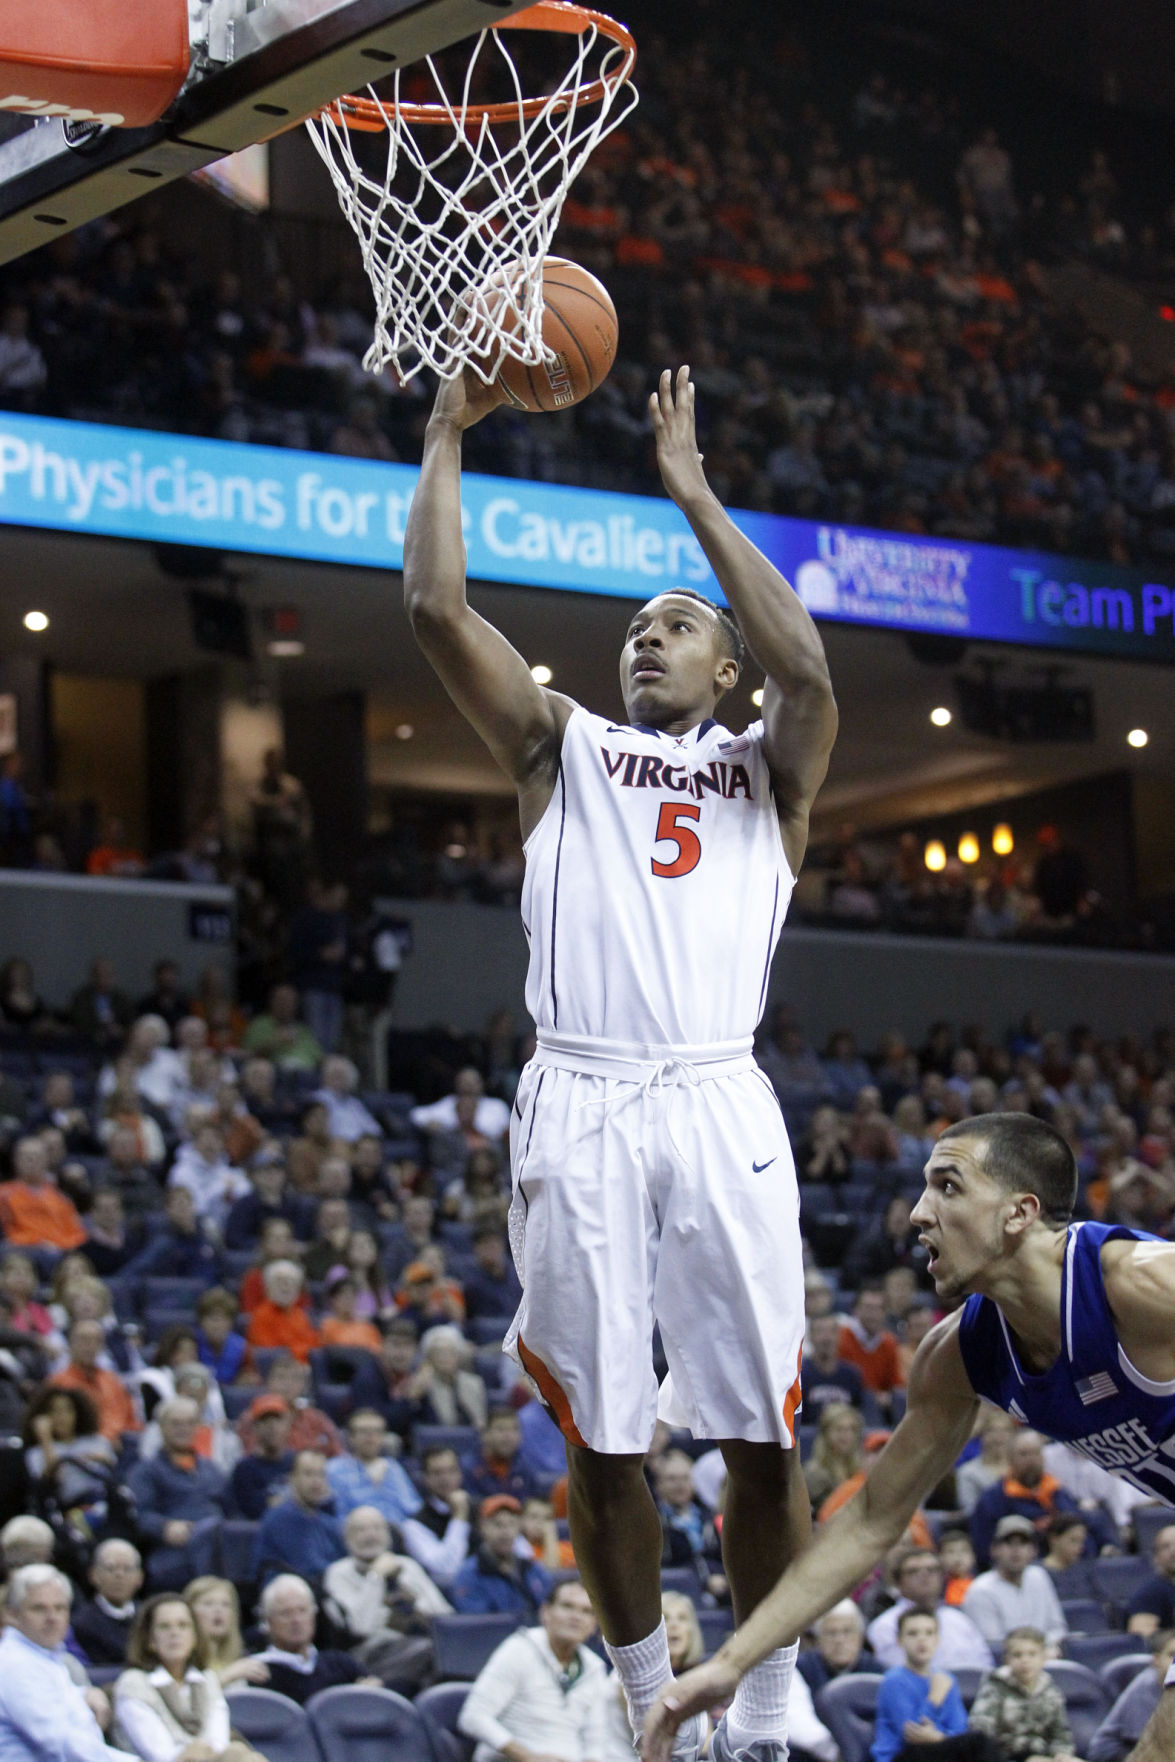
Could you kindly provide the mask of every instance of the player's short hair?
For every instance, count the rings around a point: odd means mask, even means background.
[[[984,1141],[983,1171],[1008,1192],[1030,1191],[1040,1200],[1043,1221],[1058,1228],[1069,1224],[1076,1203],[1078,1179],[1076,1162],[1070,1146],[1055,1128],[1030,1115],[1017,1113],[996,1113],[967,1118],[947,1128],[938,1139],[940,1145],[955,1139],[978,1137]]]
[[[909,1622],[918,1619],[926,1619],[932,1621],[938,1628],[938,1621],[935,1613],[916,1606],[911,1606],[903,1611],[898,1619],[897,1632],[900,1636]]]
[[[725,652],[742,669],[746,656],[746,644],[734,615],[726,608],[718,605],[699,592],[685,587],[675,587],[664,591],[677,597],[687,597],[705,607],[714,617],[717,623]]]

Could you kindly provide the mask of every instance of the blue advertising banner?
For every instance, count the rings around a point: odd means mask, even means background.
[[[0,412],[0,523],[393,569],[402,565],[404,528],[418,472],[411,467]],[[735,521],[793,583],[814,617],[864,625],[1165,662],[1175,661],[1175,588],[1136,569],[937,538],[901,535],[735,510]],[[463,482],[463,520],[470,578],[637,599],[679,584],[720,598],[710,567],[682,515],[666,500],[467,473]]]

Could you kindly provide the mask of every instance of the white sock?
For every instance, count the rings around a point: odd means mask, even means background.
[[[645,1717],[660,1693],[673,1678],[665,1623],[663,1619],[658,1627],[645,1639],[627,1646],[614,1646],[605,1641],[605,1647],[623,1686],[634,1735],[638,1740],[643,1732]]]
[[[798,1642],[770,1654],[742,1678],[726,1716],[726,1731],[734,1752],[760,1739],[785,1740],[787,1733],[787,1709],[791,1680],[798,1651]]]

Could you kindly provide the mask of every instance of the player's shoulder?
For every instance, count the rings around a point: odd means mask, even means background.
[[[1112,1310],[1117,1315],[1133,1313],[1144,1314],[1154,1310],[1169,1313],[1175,1298],[1175,1244],[1148,1237],[1121,1236],[1112,1238],[1101,1245],[1100,1259],[1104,1289]]]

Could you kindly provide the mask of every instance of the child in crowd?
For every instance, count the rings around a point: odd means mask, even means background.
[[[249,1343],[235,1328],[238,1306],[233,1294],[224,1287],[213,1287],[202,1294],[196,1305],[198,1360],[211,1371],[218,1384],[248,1383],[258,1381]]]
[[[944,1574],[943,1600],[953,1606],[960,1606],[975,1575],[976,1559],[969,1533],[963,1528],[952,1528],[943,1532],[938,1551]]]
[[[938,1619],[931,1613],[909,1607],[898,1620],[898,1638],[905,1662],[885,1672],[877,1698],[874,1742],[870,1751],[873,1762],[919,1762],[927,1745],[933,1745],[936,1762],[1001,1762],[1000,1751],[986,1734],[967,1730],[967,1715],[956,1682],[948,1672],[930,1670],[939,1639]]]
[[[1033,1762],[1048,1757],[1060,1762],[1075,1762],[1073,1741],[1062,1692],[1045,1671],[1046,1641],[1044,1634],[1033,1627],[1019,1627],[1008,1632],[1003,1649],[1003,1665],[985,1679],[972,1706],[970,1722],[973,1731],[985,1733],[997,1744],[1008,1762]]]

